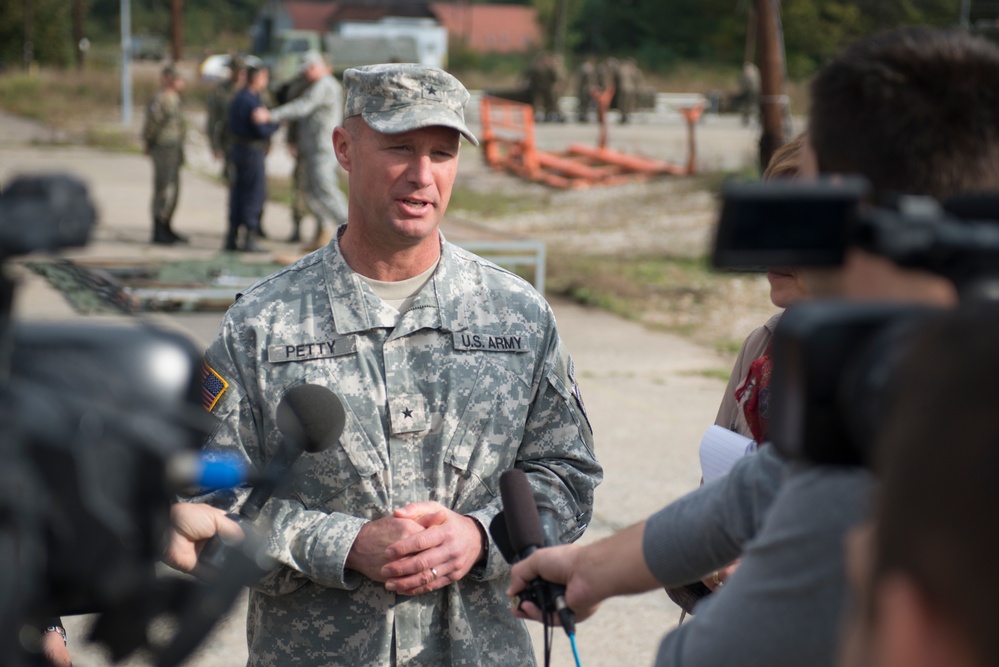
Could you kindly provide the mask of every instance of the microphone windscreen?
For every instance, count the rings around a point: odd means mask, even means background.
[[[493,540],[506,562],[513,563],[516,559],[516,555],[510,542],[509,534],[506,523],[504,514],[502,511],[496,515],[490,523],[489,530],[491,536]]]
[[[514,552],[519,555],[531,547],[540,548],[544,546],[544,537],[533,493],[526,475],[521,469],[511,469],[503,473],[500,478],[500,490],[510,542]]]
[[[545,547],[558,546],[561,542],[561,532],[559,515],[549,497],[542,494],[535,494],[534,498],[541,524]]]
[[[342,401],[328,388],[313,384],[302,384],[294,387],[285,394],[278,406],[276,417],[278,430],[285,436],[301,446],[302,450],[313,453],[325,450],[338,440],[344,428],[346,416]]]

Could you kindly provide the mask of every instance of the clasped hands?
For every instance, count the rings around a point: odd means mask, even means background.
[[[347,557],[346,566],[376,581],[383,582],[387,590],[411,596],[436,590],[462,579],[484,555],[483,531],[476,520],[456,513],[435,501],[412,503],[394,511],[392,515],[369,522],[361,528]]]

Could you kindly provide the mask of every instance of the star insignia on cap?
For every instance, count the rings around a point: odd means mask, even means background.
[[[403,416],[407,418],[411,418],[413,413],[412,414],[412,409],[411,411],[408,407],[403,410]]]
[[[434,96],[438,95],[439,90],[432,85],[430,85],[426,87],[426,91],[427,95]]]

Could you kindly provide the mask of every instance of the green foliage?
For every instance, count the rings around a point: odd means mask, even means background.
[[[184,0],[183,8],[185,44],[197,47],[207,47],[213,44],[217,35],[235,34],[244,36],[240,48],[246,47],[248,30],[266,0]],[[171,0],[131,0],[131,22],[133,34],[152,34],[166,36],[170,34]],[[87,8],[86,30],[92,41],[115,41],[120,33],[120,0],[86,0]]]
[[[0,64],[7,69],[18,68],[24,63],[26,35],[30,31],[33,61],[45,64],[64,66],[68,64],[72,56],[71,3],[61,0],[34,0],[28,2],[8,0],[0,3]]]
[[[739,66],[745,49],[749,0],[495,0],[536,6],[544,33],[551,39],[557,6],[564,6],[568,19],[567,45],[573,52],[637,57],[644,69],[666,73],[683,63],[700,62]],[[794,78],[806,77],[848,42],[875,30],[907,24],[956,25],[962,0],[780,0],[789,72]],[[77,0],[0,0],[0,61],[9,70],[23,63],[26,8],[33,11],[34,59],[42,65],[66,66],[73,60],[72,9]],[[184,42],[189,53],[232,51],[248,47],[248,31],[266,0],[184,0]],[[82,0],[85,11],[84,33],[95,46],[89,61],[95,62],[103,49],[119,42],[121,0]],[[130,0],[132,34],[170,35],[171,0]],[[503,74],[520,68],[510,60],[464,52],[455,47],[450,53],[450,65],[458,69],[479,69]],[[971,20],[986,17],[977,9]]]
[[[729,0],[580,0],[582,5],[574,19],[572,31],[579,36],[577,52],[637,56],[645,68],[662,72],[669,70],[677,63],[694,61],[739,64],[744,56],[748,10],[754,3]],[[789,73],[794,77],[806,77],[847,43],[878,29],[913,24],[949,26],[957,23],[961,0],[780,0]],[[537,5],[550,4],[555,0],[537,0]]]
[[[33,33],[33,59],[37,64],[62,67],[71,64],[74,54],[72,22],[73,6],[77,0],[0,0],[0,62],[8,69],[19,67],[23,61],[26,26],[30,25]],[[248,31],[265,0],[184,0],[183,9],[185,46],[194,50],[222,51],[247,48]],[[120,43],[121,0],[84,0],[84,34],[98,49]],[[149,34],[168,38],[170,34],[171,0],[130,0],[132,35]]]

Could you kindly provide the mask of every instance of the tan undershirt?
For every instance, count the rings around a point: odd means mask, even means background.
[[[364,282],[370,286],[377,296],[399,313],[399,318],[409,308],[418,293],[429,280],[439,264],[439,259],[425,271],[414,277],[400,281],[380,281],[358,274]]]

